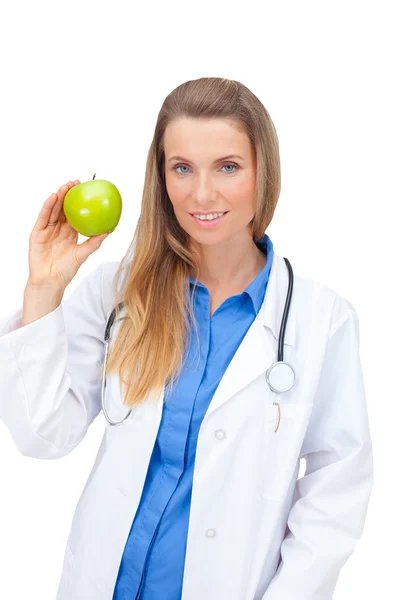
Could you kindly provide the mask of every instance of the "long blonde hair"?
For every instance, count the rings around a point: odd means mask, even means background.
[[[191,250],[188,243],[189,236],[176,219],[166,188],[165,179],[164,133],[168,124],[178,118],[228,119],[237,123],[248,135],[256,156],[255,216],[251,222],[253,240],[258,240],[264,233],[272,219],[280,193],[281,181],[279,146],[275,127],[265,107],[247,87],[236,81],[213,76],[185,82],[172,91],[165,99],[158,115],[154,134],[147,157],[144,187],[140,214],[132,241],[114,276],[113,289],[114,306],[123,301],[127,312],[111,345],[107,365],[107,375],[118,371],[121,384],[126,386],[124,405],[133,406],[144,402],[152,390],[173,385],[179,374],[188,345],[188,337],[191,323],[195,325],[188,272],[199,273],[199,256],[195,249]]]

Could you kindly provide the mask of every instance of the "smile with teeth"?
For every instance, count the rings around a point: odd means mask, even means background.
[[[222,212],[220,213],[216,213],[205,215],[203,215],[193,214],[194,217],[200,220],[213,220],[217,218],[221,217],[226,213]]]

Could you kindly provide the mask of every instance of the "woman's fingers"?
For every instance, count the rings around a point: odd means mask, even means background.
[[[65,221],[65,217],[63,209],[63,202],[66,194],[69,190],[74,184],[71,180],[67,183],[60,187],[57,193],[58,200],[53,206],[49,218],[50,223],[57,221],[61,223]]]
[[[71,187],[80,183],[79,179],[74,181],[70,181],[60,187],[57,193],[52,193],[45,202],[39,214],[32,231],[38,232],[45,230],[48,224],[55,221],[59,221],[59,223],[65,222],[66,218],[63,209],[63,204],[65,196]]]
[[[52,193],[49,197],[45,202],[39,214],[32,231],[37,233],[44,230],[50,220],[50,215],[52,211],[53,207],[58,200],[58,197],[56,193]]]

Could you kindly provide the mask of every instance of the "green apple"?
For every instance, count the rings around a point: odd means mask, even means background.
[[[105,180],[95,180],[95,173],[93,179],[76,185],[69,189],[65,196],[63,206],[64,211],[66,218],[72,227],[82,235],[88,237],[114,231],[120,219],[122,208],[122,201],[121,196],[116,186],[109,181]]]

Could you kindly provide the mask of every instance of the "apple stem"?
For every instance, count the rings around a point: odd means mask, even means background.
[[[93,176],[92,180],[94,180],[96,175],[96,172]]]

